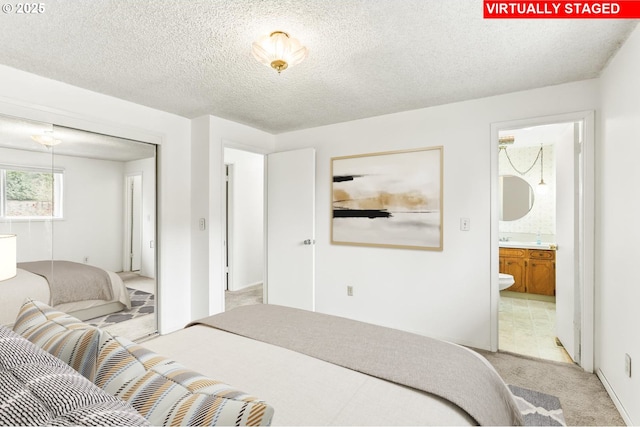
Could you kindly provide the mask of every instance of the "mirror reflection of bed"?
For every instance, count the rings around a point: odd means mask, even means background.
[[[17,235],[17,276],[0,282],[0,324],[12,324],[19,307],[27,297],[40,300],[86,321],[116,333],[134,338],[147,336],[156,332],[155,297],[156,292],[155,273],[156,162],[155,145],[19,118],[0,116],[0,195],[3,199],[0,215],[0,233]]]

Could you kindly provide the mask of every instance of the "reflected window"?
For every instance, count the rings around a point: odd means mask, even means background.
[[[59,170],[28,168],[4,167],[0,166],[1,183],[0,192],[2,202],[0,216],[4,218],[19,219],[61,219],[63,215],[62,197],[63,189],[63,172]]]

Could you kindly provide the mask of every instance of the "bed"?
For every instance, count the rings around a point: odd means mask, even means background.
[[[18,263],[17,274],[14,278],[0,282],[0,293],[2,309],[0,313],[0,324],[9,325],[13,323],[20,307],[27,297],[40,301],[47,302],[58,310],[68,313],[81,320],[87,320],[131,308],[131,304],[128,292],[122,280],[116,273],[83,264],[66,261],[39,261],[26,263]],[[104,285],[109,289],[97,288],[92,290],[87,284],[91,282],[94,275],[104,280]],[[47,270],[55,272],[52,276]]]
[[[241,306],[228,312],[194,322],[185,329],[151,339],[143,343],[146,348],[169,357],[197,371],[258,395],[276,408],[273,425],[521,425],[523,420],[511,393],[494,369],[482,356],[461,346],[409,333],[328,315],[272,305]]]

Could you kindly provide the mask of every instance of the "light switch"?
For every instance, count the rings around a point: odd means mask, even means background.
[[[468,218],[460,218],[460,230],[463,231],[469,231],[470,229],[470,219]]]

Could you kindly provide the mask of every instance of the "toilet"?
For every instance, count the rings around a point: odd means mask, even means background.
[[[514,277],[511,275],[503,273],[499,273],[499,288],[501,291],[506,289],[512,286],[515,282]]]

